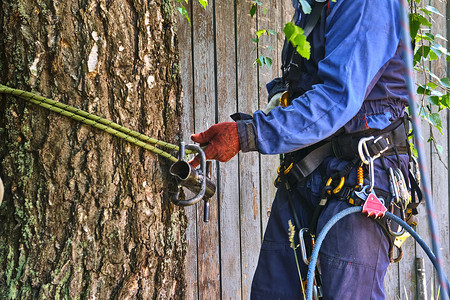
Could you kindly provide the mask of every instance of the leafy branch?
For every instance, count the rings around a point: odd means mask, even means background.
[[[310,55],[310,45],[306,38],[303,34],[303,29],[290,22],[285,24],[283,31],[286,38],[296,49],[299,54],[303,57],[309,59]],[[272,50],[275,48],[268,46],[261,46],[260,43],[261,37],[264,35],[277,35],[276,31],[269,29],[261,29],[256,32],[256,38],[252,38],[252,41],[257,44],[252,52],[261,48],[266,48]],[[252,6],[250,10],[250,15],[253,19],[260,7],[263,9],[263,14],[266,15],[268,10],[262,6],[262,2],[258,0],[252,0]],[[260,66],[266,65],[270,67],[272,66],[272,58],[263,55],[259,55],[256,59],[254,63]],[[306,0],[300,0],[300,3],[304,12],[309,13],[311,12],[311,8],[309,4]]]
[[[446,109],[450,109],[450,79],[447,77],[440,77],[430,70],[430,62],[445,59],[448,63],[450,60],[450,54],[446,48],[439,43],[447,42],[446,38],[439,34],[433,34],[432,29],[434,21],[433,17],[444,17],[435,7],[430,5],[420,6],[422,0],[410,0],[410,13],[409,17],[411,38],[416,46],[413,59],[413,63],[415,71],[423,75],[420,80],[416,80],[417,89],[416,92],[419,97],[419,116],[429,124],[430,129],[435,128],[443,135],[443,127],[441,118],[439,112]],[[432,143],[443,165],[447,168],[442,158],[442,146],[438,144],[433,135],[433,130],[430,130],[430,137],[427,141]]]
[[[261,29],[256,32],[256,37],[251,39],[256,45],[252,52],[257,51],[262,48],[266,48],[270,50],[275,50],[273,47],[269,46],[261,46],[260,41],[262,36],[266,35],[268,36],[273,35],[277,36],[277,32],[273,30],[269,29]],[[262,6],[262,2],[257,0],[253,0],[252,2],[252,6],[250,10],[250,15],[252,19],[256,14],[259,9],[259,7],[261,7],[263,11],[262,11],[265,16],[267,13],[267,9],[263,7]],[[262,66],[266,65],[270,67],[272,66],[272,58],[269,57],[264,55],[259,55],[255,60],[254,65]]]

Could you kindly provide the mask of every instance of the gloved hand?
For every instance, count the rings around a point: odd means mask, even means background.
[[[280,100],[282,96],[283,92],[282,92],[275,94],[270,100],[267,106],[263,111],[266,115],[274,108],[278,106],[280,106]]]
[[[191,135],[191,139],[195,142],[200,143],[200,146],[205,146],[204,151],[206,159],[214,159],[223,162],[227,162],[240,151],[239,139],[237,125],[235,122],[222,122],[214,125],[202,133]],[[189,162],[195,169],[200,163],[200,159],[198,155]]]

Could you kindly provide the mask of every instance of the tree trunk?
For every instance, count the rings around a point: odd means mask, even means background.
[[[5,195],[0,208],[0,299],[112,299],[182,299],[185,288],[184,261],[186,250],[184,211],[170,204],[171,178],[167,175],[170,162],[108,134],[13,97],[0,96],[0,172],[5,188]],[[181,96],[176,40],[173,29],[173,8],[168,0],[145,1],[137,0],[79,0],[17,0],[2,1],[0,13],[0,84],[34,92],[101,116],[152,137],[175,143],[180,130]]]

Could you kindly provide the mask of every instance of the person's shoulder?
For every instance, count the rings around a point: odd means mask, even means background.
[[[328,2],[328,6],[330,11],[330,13],[333,9],[341,7],[346,9],[350,9],[361,10],[367,8],[369,4],[370,6],[371,8],[375,3],[377,7],[378,6],[390,6],[388,7],[394,6],[392,5],[399,1],[397,0],[375,0],[377,1],[371,0],[325,0]]]

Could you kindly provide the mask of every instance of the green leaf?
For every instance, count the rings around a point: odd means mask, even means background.
[[[268,57],[262,55],[258,57],[255,61],[255,63],[259,65],[259,66],[263,66],[266,65],[270,67],[272,66],[272,59]]]
[[[447,41],[447,39],[441,35],[440,34],[436,34],[435,37],[436,38],[443,39],[441,40]]]
[[[254,4],[253,4],[250,10],[251,19],[252,18],[253,18],[257,10],[257,6]]]
[[[432,123],[440,132],[442,135],[442,125],[440,115],[437,113],[431,113],[430,116],[431,125]]]
[[[440,104],[440,97],[436,96],[431,96],[427,97],[427,100],[433,105],[439,106]]]
[[[421,11],[427,15],[427,16],[431,16],[431,12],[423,8],[421,8],[420,11]]]
[[[426,94],[426,95],[430,95],[430,91],[426,86],[420,85],[417,88],[416,93],[421,95]]]
[[[450,109],[450,94],[446,93],[448,94],[443,95],[439,100],[440,100],[440,104],[448,109]]]
[[[439,86],[433,82],[429,82],[425,85],[428,87],[432,89],[435,89]]]
[[[267,30],[268,33],[272,35],[277,35],[277,32],[273,30]]]
[[[298,0],[301,6],[304,13],[306,14],[310,14],[311,12],[311,7],[309,3],[308,4],[307,0]]]
[[[256,33],[257,37],[260,38],[262,34],[263,35],[265,32],[266,34],[266,30],[262,29],[264,30],[258,30]]]
[[[259,39],[257,38],[252,38],[251,40],[256,43],[260,42],[259,41]]]
[[[265,62],[268,67],[272,67],[272,59],[268,57],[265,57]]]
[[[428,27],[432,27],[432,23],[430,23],[428,19],[421,15],[417,14],[416,13],[417,20],[424,26]]]
[[[429,53],[429,57],[431,61],[437,60],[439,57],[434,51],[430,51]]]
[[[429,119],[429,112],[422,107],[419,110],[419,111],[418,115],[424,119],[428,121]]]
[[[307,59],[311,58],[310,57],[310,45],[306,38],[303,34],[303,29],[289,22],[285,24],[283,31],[288,41],[295,47],[297,52],[303,57]]]
[[[177,7],[177,8],[181,15],[182,15],[187,19],[189,24],[191,25],[191,22],[187,11],[183,5],[181,7]]]
[[[435,89],[434,89],[433,90],[432,89],[430,93],[433,97],[434,96],[442,97],[443,95],[443,93]]]
[[[426,8],[425,9],[430,12],[437,14],[438,14],[438,15],[443,17],[443,16],[435,7],[428,5],[424,7]]]
[[[198,0],[201,5],[202,5],[204,9],[206,9],[208,5],[208,1],[206,0]]]
[[[443,53],[444,51],[445,53],[446,49],[442,49],[444,48],[439,44],[433,44],[430,48],[430,50],[433,52],[430,52],[430,59],[432,59],[431,57],[432,53],[436,54],[437,57],[440,57]]]
[[[420,63],[421,58],[427,59],[425,58],[427,58],[430,51],[430,47],[428,46],[420,46],[416,51],[414,55],[414,63],[412,64],[416,65],[419,61]]]
[[[434,42],[435,38],[433,34],[429,33],[425,33],[422,37],[426,40],[433,42]]]
[[[450,82],[449,78],[444,78],[440,79],[440,82],[444,87],[449,88],[450,88]]]
[[[416,19],[411,16],[413,15],[410,15],[410,35],[412,40],[415,41],[416,41],[416,37],[418,32],[420,28],[420,24],[419,20]]]

